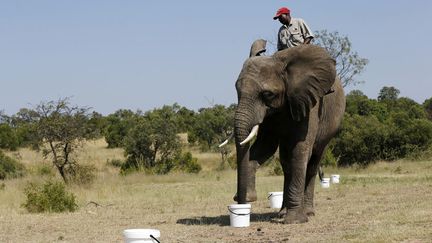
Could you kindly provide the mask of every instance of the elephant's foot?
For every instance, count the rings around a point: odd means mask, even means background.
[[[298,208],[300,209],[291,209],[287,210],[286,214],[285,214],[283,223],[288,224],[296,224],[308,222],[308,218],[305,213],[302,207]]]
[[[280,211],[273,217],[272,217],[270,221],[274,223],[284,223],[284,218],[287,212],[287,211],[286,207],[282,207]]]
[[[290,224],[296,224],[308,222],[308,219],[303,209],[303,208],[296,209],[292,209],[288,210],[288,209],[284,207],[279,212],[275,218],[271,219],[271,222],[277,223]]]
[[[313,207],[306,207],[304,210],[304,212],[308,217],[311,216],[315,216],[315,211]],[[286,208],[282,208],[278,213],[276,217],[277,218],[284,218],[287,213],[287,209]]]
[[[278,218],[284,218],[287,212],[287,210],[285,206],[284,208],[283,208],[278,212],[277,217]]]
[[[246,202],[252,202],[257,201],[257,195],[255,190],[251,192],[247,192],[246,195]],[[238,199],[237,192],[233,198],[234,201],[238,202]]]
[[[315,216],[315,211],[313,207],[305,207],[304,212],[306,215],[306,216],[310,217],[311,216]]]

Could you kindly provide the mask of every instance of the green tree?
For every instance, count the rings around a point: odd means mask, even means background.
[[[393,101],[397,100],[398,96],[399,96],[400,92],[399,90],[392,86],[388,87],[389,86],[384,86],[380,91],[378,97],[378,101]]]
[[[0,110],[0,123],[7,123],[9,119],[9,117],[5,114],[3,110]]]
[[[317,45],[321,46],[326,49],[329,53],[336,61],[336,65],[337,73],[341,80],[344,87],[351,85],[355,85],[362,82],[355,78],[363,71],[365,67],[368,63],[368,59],[360,57],[357,52],[353,51],[351,42],[347,36],[341,36],[337,31],[333,32],[330,32],[326,30],[322,30],[315,33],[314,41]]]
[[[432,120],[432,98],[428,98],[430,99],[426,99],[422,105],[424,109],[427,114],[428,119],[431,120]]]
[[[355,114],[359,114],[359,103],[365,100],[368,100],[368,98],[362,91],[358,90],[352,90],[351,92],[346,95],[346,107],[345,112],[346,112],[352,115]]]
[[[35,136],[36,132],[36,126],[34,121],[38,114],[32,109],[23,108],[9,119],[9,123],[14,130],[17,136],[19,142],[19,146],[28,146],[33,144],[36,138]]]
[[[87,124],[88,132],[89,133],[93,133],[93,137],[98,138],[102,137],[104,132],[106,129],[107,125],[107,121],[105,117],[101,114],[95,111],[94,111],[89,115],[88,126]]]
[[[352,90],[346,97],[346,112],[352,115],[357,114],[363,116],[373,115],[377,117],[381,122],[385,120],[388,115],[387,105],[372,99],[370,99],[359,90]]]
[[[139,119],[137,123],[129,132],[125,140],[125,151],[127,158],[125,165],[123,166],[123,170],[132,169],[144,169],[159,174],[165,174],[172,170],[175,166],[175,159],[179,157],[181,152],[180,140],[177,135],[176,114],[172,106],[164,106],[163,108],[154,110],[150,112],[145,113],[145,115]]]
[[[121,109],[112,114],[108,115],[105,120],[105,129],[104,133],[105,139],[108,145],[108,148],[115,148],[124,146],[124,140],[127,135],[129,131],[134,125],[136,122],[138,115],[130,110]]]
[[[195,124],[196,120],[196,112],[192,110],[190,110],[185,107],[178,107],[176,110],[177,118],[177,122],[178,132],[185,133],[192,130]]]
[[[189,135],[189,137],[193,138],[201,144],[203,149],[209,149],[213,148],[228,137],[233,132],[235,105],[231,105],[230,107],[226,107],[223,105],[216,105],[209,108],[204,108],[200,109],[198,114],[196,118],[196,123]]]
[[[377,160],[393,160],[402,158],[413,155],[418,155],[429,149],[432,143],[432,122],[427,119],[427,115],[423,107],[413,100],[405,97],[398,98],[399,91],[393,87],[384,87],[381,91],[381,95],[379,101],[372,99],[368,99],[364,94],[359,91],[350,92],[347,96],[347,108],[341,131],[336,137],[334,149],[335,155],[340,158],[340,164],[345,165],[350,165],[354,163],[365,165]]]
[[[35,142],[38,148],[41,148],[45,158],[50,158],[53,164],[57,169],[65,183],[68,183],[70,178],[75,176],[75,170],[78,166],[78,162],[73,155],[76,148],[82,146],[82,142],[86,139],[92,138],[93,133],[89,133],[88,124],[88,112],[89,108],[75,106],[71,106],[68,98],[64,98],[57,101],[41,102],[34,110],[36,115],[34,122],[36,126],[36,138]]]
[[[19,140],[17,136],[15,131],[11,128],[9,124],[3,123],[4,124],[0,124],[0,148],[14,150],[16,150],[19,145]]]
[[[6,155],[0,150],[0,180],[21,177],[25,174],[25,168],[23,164]]]
[[[387,131],[386,126],[382,123],[374,116],[362,116],[355,114],[353,115],[345,114],[340,134],[333,140],[335,145],[333,148],[334,155],[339,158],[339,165],[346,166],[357,163],[361,165],[366,165],[381,158],[383,146],[387,135]]]
[[[396,112],[392,112],[385,124],[388,130],[388,135],[385,142],[383,150],[384,151],[382,159],[391,160],[403,158],[411,154],[426,150],[432,144],[432,122],[426,119],[419,119],[410,117],[409,112],[405,111],[400,111]]]
[[[235,109],[236,105],[233,105],[226,107],[222,105],[216,105],[212,107],[208,108],[203,108],[199,110],[199,113],[196,117],[195,125],[189,133],[189,142],[197,141],[201,146],[201,150],[206,150],[217,149],[221,156],[221,160],[220,169],[226,168],[227,161],[230,153],[232,152],[230,146],[225,146],[221,148],[217,148],[217,144],[218,145],[230,136],[233,131]]]
[[[393,102],[393,107],[390,107],[389,110],[394,111],[402,111],[407,113],[410,118],[415,119],[427,119],[427,114],[423,107],[412,99],[405,97],[401,97],[396,100],[396,102]]]

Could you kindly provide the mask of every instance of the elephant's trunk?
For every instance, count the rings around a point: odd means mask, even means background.
[[[237,201],[239,204],[243,204],[247,202],[247,197],[248,187],[251,182],[250,181],[255,175],[253,164],[249,160],[249,153],[250,143],[248,142],[242,145],[239,144],[244,141],[248,136],[251,131],[251,128],[257,124],[253,124],[254,119],[253,115],[253,110],[251,110],[252,105],[251,102],[239,102],[239,105],[236,111],[235,118],[235,129],[234,131],[235,135],[237,158]]]

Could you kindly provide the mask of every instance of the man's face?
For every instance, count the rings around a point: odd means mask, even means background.
[[[291,18],[290,14],[281,14],[283,15],[279,16],[278,20],[279,20],[281,24],[288,25],[290,22]]]

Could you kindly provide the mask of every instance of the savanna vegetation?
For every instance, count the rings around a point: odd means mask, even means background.
[[[382,87],[376,99],[369,98],[358,89],[347,93],[346,110],[341,130],[329,146],[323,161],[325,173],[342,173],[342,183],[331,190],[317,189],[317,216],[306,225],[275,225],[268,222],[275,212],[267,208],[266,192],[281,190],[283,183],[282,170],[275,155],[258,171],[257,190],[260,195],[252,214],[253,227],[240,231],[226,227],[220,231],[220,226],[230,225],[226,210],[236,189],[235,170],[235,151],[233,141],[223,148],[217,146],[233,133],[233,119],[236,105],[219,105],[193,110],[178,104],[168,105],[147,111],[121,109],[111,114],[103,115],[86,107],[73,106],[68,98],[41,103],[33,107],[24,108],[12,115],[0,114],[0,242],[32,240],[37,242],[68,241],[120,241],[123,228],[154,227],[162,230],[163,239],[169,242],[195,240],[199,242],[306,241],[327,240],[331,242],[344,241],[411,241],[432,239],[431,207],[432,183],[430,175],[432,169],[432,98],[419,103],[407,97],[399,97],[400,91],[394,87]],[[369,62],[352,50],[349,39],[334,32],[320,31],[317,35],[317,43],[325,47],[338,62],[337,70],[345,87],[361,82],[355,78]],[[67,214],[51,214],[59,212],[71,212]]]
[[[21,147],[27,147],[41,152],[45,159],[50,161],[66,184],[80,176],[80,171],[88,171],[92,168],[80,169],[80,163],[76,158],[76,150],[81,146],[83,141],[103,138],[107,143],[107,148],[120,148],[124,150],[124,158],[116,163],[123,175],[136,171],[144,171],[150,174],[165,174],[175,171],[184,171],[190,173],[199,173],[201,166],[190,152],[194,149],[203,152],[215,152],[220,154],[220,169],[235,168],[233,146],[217,148],[233,131],[233,120],[235,105],[228,106],[216,105],[196,111],[175,104],[145,112],[139,111],[119,110],[112,114],[104,116],[95,112],[90,113],[88,109],[69,105],[68,99],[63,99],[40,104],[34,109],[24,109],[12,116],[3,115],[0,133],[0,146],[6,151],[13,151]],[[429,98],[422,105],[407,97],[399,97],[399,90],[394,87],[383,87],[380,91],[377,99],[371,99],[358,90],[354,90],[348,93],[345,117],[340,132],[329,146],[323,164],[327,166],[347,166],[358,165],[365,166],[376,161],[392,161],[405,158],[427,158],[430,154],[432,139],[431,103]],[[2,178],[6,178],[6,169],[2,169]],[[3,162],[3,168],[12,162]],[[1,161],[12,161],[6,157]],[[16,172],[10,172],[13,177]]]
[[[164,175],[153,175],[143,172],[121,175],[116,161],[123,159],[123,149],[115,148],[109,149],[104,139],[88,141],[79,149],[77,159],[85,164],[93,164],[96,168],[96,178],[90,186],[70,184],[63,188],[53,182],[62,182],[57,171],[40,153],[24,148],[14,152],[5,152],[11,157],[20,159],[27,169],[25,177],[0,181],[0,242],[122,242],[122,230],[129,228],[154,228],[161,231],[161,242],[315,242],[319,241],[336,242],[429,242],[432,237],[431,231],[432,193],[431,160],[420,161],[400,160],[393,162],[376,162],[365,168],[358,166],[324,168],[327,174],[341,174],[341,181],[327,189],[320,188],[317,180],[315,201],[317,214],[307,224],[285,225],[271,223],[270,218],[276,216],[277,210],[269,208],[268,192],[282,190],[283,177],[273,175],[271,166],[260,168],[257,175],[257,186],[258,200],[252,204],[251,227],[238,229],[230,227],[227,205],[234,203],[232,199],[236,189],[236,170],[217,170],[221,154],[213,152],[200,152],[198,148],[190,148],[192,154],[203,168],[197,175],[175,171]],[[52,207],[51,202],[63,202],[64,207]],[[46,213],[28,213],[30,210],[40,210]],[[61,209],[70,213],[55,213]]]

